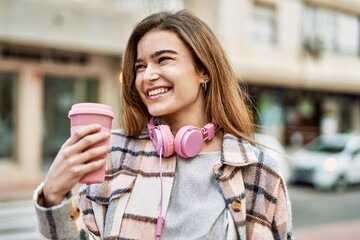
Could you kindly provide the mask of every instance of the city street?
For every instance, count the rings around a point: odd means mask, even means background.
[[[354,186],[342,193],[330,192],[320,192],[315,190],[309,186],[295,186],[291,185],[289,188],[290,197],[292,202],[294,231],[295,240],[360,240],[360,186]],[[23,200],[0,202],[0,240],[34,240],[38,239],[36,231],[36,221],[34,215],[33,202],[29,199]]]
[[[169,194],[178,191],[179,200],[196,198],[205,210],[211,193],[205,191],[205,198],[201,198],[199,189],[213,186],[204,169],[184,163],[184,170],[179,170],[177,157],[190,158],[199,153],[212,153],[198,158],[216,158],[216,152],[221,151],[221,164],[213,161],[217,177],[224,173],[223,195],[218,201],[242,215],[235,226],[246,226],[253,221],[258,221],[247,229],[248,235],[255,235],[254,240],[269,240],[288,227],[294,240],[360,240],[360,0],[227,0],[223,1],[147,0],[0,0],[0,240],[39,240],[39,225],[44,235],[63,236],[61,232],[84,219],[107,211],[100,206],[90,207],[64,206],[71,212],[64,215],[45,208],[38,225],[32,194],[40,184],[46,182],[42,201],[46,207],[58,203],[59,194],[67,191],[78,178],[83,177],[72,193],[83,183],[99,182],[91,177],[107,174],[105,184],[90,188],[88,197],[109,209],[105,219],[96,219],[102,235],[118,235],[131,239],[152,237],[147,229],[156,219],[157,212],[164,217],[164,221],[184,231],[185,225],[209,232],[205,226],[194,225],[194,220],[204,220],[200,215],[180,219],[187,214],[179,206],[176,222],[166,215]],[[175,178],[193,182],[185,187],[175,183],[173,189],[168,188]],[[176,237],[187,240],[196,238],[193,232]],[[73,222],[64,227],[55,222],[63,218]],[[215,214],[215,200],[211,200],[211,209],[203,215]],[[275,182],[280,175],[286,184],[278,188]],[[226,222],[218,224],[232,226],[232,218],[226,215]],[[194,181],[189,176],[198,170],[200,178]],[[192,200],[189,207],[201,211]],[[291,205],[292,220],[285,207]],[[246,186],[238,181],[242,173]],[[267,236],[262,230],[267,227],[271,236]],[[311,182],[314,186],[292,182]],[[105,168],[95,169],[102,161]],[[128,231],[127,222],[136,230]],[[244,187],[246,194],[237,192]],[[51,227],[49,234],[42,230]],[[250,206],[255,199],[258,205]]]

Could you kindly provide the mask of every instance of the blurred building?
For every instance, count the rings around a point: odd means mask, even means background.
[[[262,131],[274,135],[285,144],[303,144],[322,133],[360,131],[360,37],[360,2],[356,0],[176,0],[169,1],[152,0],[1,0],[0,5],[0,175],[0,190],[10,186],[40,181],[61,145],[69,135],[69,121],[66,114],[74,102],[93,101],[110,104],[118,113],[118,77],[121,54],[132,27],[145,16],[160,9],[189,9],[209,24],[221,41],[234,66],[242,85],[248,89],[253,99],[258,123]]]
[[[360,1],[356,0],[242,0],[211,1],[212,5],[206,0],[187,5],[192,9],[196,9],[197,14],[210,23],[222,40],[240,79],[245,80],[257,110],[257,119],[262,131],[275,136],[287,145],[306,143],[321,133],[344,132],[360,131],[360,70],[360,54]],[[205,5],[211,7],[205,11],[202,10]]]
[[[42,0],[1,0],[0,5],[0,174],[0,190],[26,184],[31,185],[37,184],[50,165],[62,144],[69,136],[70,123],[67,114],[73,103],[85,101],[106,103],[112,106],[118,115],[118,98],[119,94],[118,81],[121,54],[131,30],[136,23],[146,15],[160,7],[157,0],[144,5],[143,1],[121,0],[94,0],[78,1],[66,0],[62,1]],[[176,7],[177,1],[170,1],[172,7]],[[114,121],[114,127],[117,127],[117,117]]]

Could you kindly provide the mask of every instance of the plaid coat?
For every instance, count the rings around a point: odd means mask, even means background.
[[[153,144],[145,133],[136,139],[125,137],[121,131],[114,131],[111,138],[112,148],[107,166],[106,179],[103,184],[84,185],[81,189],[79,196],[72,196],[65,200],[60,205],[47,209],[36,204],[40,236],[45,239],[155,239],[156,220],[159,212],[160,191],[159,174],[159,160]],[[218,182],[228,208],[235,223],[240,240],[292,239],[292,227],[291,210],[287,190],[283,181],[277,172],[276,162],[246,141],[241,141],[229,133],[224,135],[221,158],[213,167],[214,175]],[[165,215],[169,202],[176,164],[176,155],[163,159],[162,167],[163,171],[164,196],[163,207]],[[42,189],[40,185],[34,195],[36,201]]]

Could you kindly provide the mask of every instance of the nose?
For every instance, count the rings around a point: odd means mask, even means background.
[[[144,81],[148,82],[158,79],[159,77],[158,69],[155,67],[151,65],[148,65],[144,73],[143,77]]]

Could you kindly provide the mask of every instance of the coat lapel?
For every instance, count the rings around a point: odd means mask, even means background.
[[[227,206],[230,211],[238,231],[241,240],[246,240],[246,210],[245,187],[241,167],[254,163],[258,161],[250,143],[245,141],[241,141],[237,138],[230,134],[225,134],[223,142],[221,160],[214,167],[214,174],[218,181],[221,190],[224,196]]]

